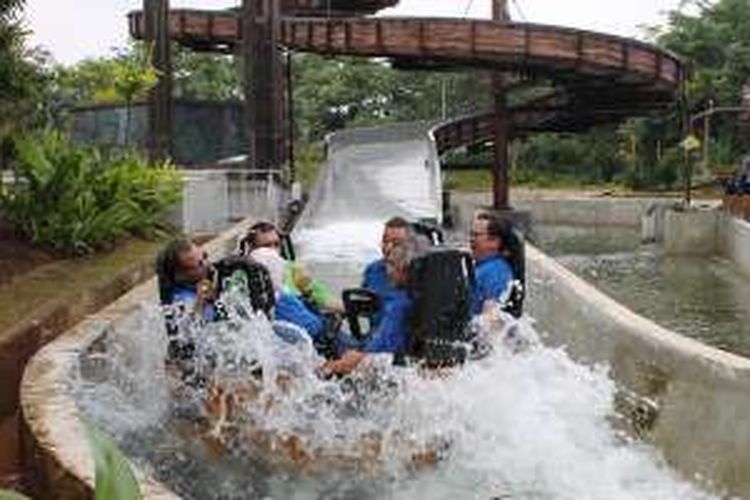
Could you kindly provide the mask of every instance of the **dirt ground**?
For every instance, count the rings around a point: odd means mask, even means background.
[[[29,243],[10,225],[0,220],[0,286],[7,283],[13,278],[23,274],[41,265],[56,261],[57,257]]]

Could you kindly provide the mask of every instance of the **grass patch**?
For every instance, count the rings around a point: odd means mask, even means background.
[[[615,191],[629,191],[622,183],[597,183],[566,174],[552,173],[543,173],[526,170],[516,170],[511,172],[510,179],[511,186],[550,189],[581,189],[588,188],[607,189]],[[463,168],[446,171],[445,188],[458,192],[484,192],[492,189],[492,172],[486,168]]]
[[[156,254],[163,244],[164,240],[149,241],[133,239],[126,242],[111,251],[83,258],[61,260],[50,264],[44,265],[15,278],[5,285],[0,287],[0,339],[4,332],[19,322],[33,316],[35,311],[49,303],[60,300],[74,302],[78,300],[82,292],[104,284],[132,267],[145,262],[152,262]]]

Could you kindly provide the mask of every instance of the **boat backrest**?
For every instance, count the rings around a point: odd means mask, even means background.
[[[409,267],[408,290],[413,303],[411,318],[411,340],[408,355],[424,361],[428,366],[448,366],[464,362],[466,358],[470,315],[471,293],[474,281],[474,269],[472,257],[467,253],[452,249],[436,249],[413,260]]]
[[[264,266],[245,257],[230,256],[216,262],[213,266],[215,273],[214,278],[219,294],[237,288],[248,297],[254,310],[263,312],[269,316],[275,304],[275,293],[272,280],[269,272]]]

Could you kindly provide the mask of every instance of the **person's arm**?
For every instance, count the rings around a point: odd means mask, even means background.
[[[277,301],[275,311],[276,319],[290,322],[303,328],[313,339],[317,339],[323,332],[325,326],[323,320],[317,315],[308,309],[301,300],[292,294],[283,292]]]
[[[345,375],[353,372],[366,356],[366,353],[360,351],[352,350],[346,352],[340,359],[328,361],[322,365],[319,371],[320,375],[326,377],[334,375]]]

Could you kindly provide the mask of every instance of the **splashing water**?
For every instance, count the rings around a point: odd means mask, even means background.
[[[485,325],[485,333],[495,347],[489,357],[437,375],[414,367],[393,367],[388,355],[373,356],[354,376],[340,380],[321,380],[314,371],[322,361],[305,338],[293,344],[283,341],[264,317],[253,314],[242,297],[226,296],[228,320],[204,326],[185,319],[179,333],[196,340],[209,384],[190,387],[163,369],[167,340],[162,316],[156,308],[144,308],[119,328],[113,329],[84,356],[75,386],[82,408],[111,432],[142,465],[188,498],[399,498],[628,499],[715,499],[701,487],[679,477],[664,462],[656,450],[618,431],[614,400],[617,388],[604,367],[589,367],[573,362],[564,349],[544,347],[539,341],[530,320]],[[339,233],[352,243],[350,255],[371,256],[377,238],[355,237],[338,227],[327,235],[332,246]],[[220,393],[231,410],[225,420],[211,403]],[[175,429],[187,413],[195,431],[188,435]],[[219,442],[218,452],[206,453],[204,443],[207,437]],[[516,342],[508,342],[508,331],[513,331]],[[324,261],[326,249],[316,254]]]

